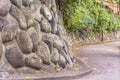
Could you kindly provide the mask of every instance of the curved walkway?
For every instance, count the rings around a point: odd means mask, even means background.
[[[120,41],[116,41],[118,42],[112,42],[100,44],[88,45],[86,45],[77,49],[77,54],[80,59],[88,65],[93,68],[93,72],[89,75],[80,79],[75,79],[78,80],[120,80]]]

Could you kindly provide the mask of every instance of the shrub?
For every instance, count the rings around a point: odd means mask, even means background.
[[[105,33],[113,31],[116,31],[120,29],[120,18],[113,13],[110,13],[109,10],[103,7],[102,4],[101,0],[75,0],[77,1],[71,0],[61,0],[63,1],[62,4],[62,8],[64,16],[64,20],[65,26],[66,29],[71,32],[80,31],[81,33],[84,32],[91,33],[89,32],[96,33],[100,33],[103,29]],[[110,0],[112,1],[114,0]],[[67,6],[66,4],[67,2]]]

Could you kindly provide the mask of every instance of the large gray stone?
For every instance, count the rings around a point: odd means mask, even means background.
[[[70,57],[68,57],[68,66],[69,68],[73,68],[74,64],[74,63]]]
[[[52,15],[50,11],[46,5],[42,5],[41,12],[44,16],[46,18],[47,18],[48,21],[51,21],[52,19]]]
[[[51,5],[51,0],[39,0],[44,4],[50,9],[51,9],[52,3]]]
[[[69,48],[68,44],[65,40],[64,42],[66,42],[64,44],[65,46],[61,53],[65,58],[68,64],[68,67],[72,68],[74,66],[74,62],[75,60],[73,54]]]
[[[0,43],[2,43],[1,32],[0,33]]]
[[[59,60],[58,63],[60,67],[65,68],[66,66],[66,61],[64,57],[60,54],[59,56]]]
[[[36,29],[38,36],[40,42],[42,38],[42,36],[40,24],[36,21],[35,20],[33,25],[32,26]]]
[[[58,30],[57,28],[57,34],[59,37],[63,39],[65,35],[64,29],[61,27],[63,26],[57,25]]]
[[[30,0],[22,0],[24,6],[27,7],[30,5]]]
[[[20,31],[17,36],[17,41],[18,45],[22,51],[26,54],[27,54],[31,53],[33,48],[33,44],[31,39],[27,32],[23,31]]]
[[[1,16],[0,19],[0,31],[2,29],[3,25],[3,23],[1,21]]]
[[[46,33],[51,33],[51,26],[49,22],[45,19],[44,18],[41,22],[41,30]]]
[[[33,26],[36,30],[41,31],[41,28],[39,22],[35,21],[34,22],[32,26]]]
[[[13,4],[17,7],[21,9],[22,7],[22,0],[10,0],[12,4]]]
[[[3,17],[0,16],[0,31],[3,27],[4,26],[7,24],[7,20]]]
[[[30,7],[32,11],[35,21],[36,19],[39,23],[41,20],[41,16],[40,12],[41,6],[41,2],[38,0],[31,0],[30,5]]]
[[[67,64],[68,62],[69,55],[66,55],[68,54],[64,52],[66,51],[62,50],[61,49],[60,53],[65,59]]]
[[[27,30],[27,31],[30,36],[31,39],[33,44],[33,50],[31,51],[36,52],[37,50],[37,48],[39,39],[38,34],[35,29],[36,28],[32,27]]]
[[[27,29],[28,28],[32,26],[34,22],[34,18],[31,10],[29,9],[31,8],[26,7],[25,6],[22,10],[26,20],[27,25]]]
[[[64,43],[65,47],[63,48],[64,52],[72,59],[73,62],[73,57],[74,59],[73,54],[70,50],[67,42],[68,41],[64,41]]]
[[[54,34],[45,34],[44,36],[43,34],[42,40],[48,44],[50,43],[52,45],[50,47],[54,46],[53,47],[58,49],[59,51],[63,49],[64,47],[63,41],[56,35]]]
[[[43,34],[42,38],[42,42],[43,40],[48,46],[50,50],[50,53],[52,53],[53,47],[53,40],[51,36],[53,34]]]
[[[0,16],[4,16],[9,12],[11,5],[10,1],[8,0],[0,0]]]
[[[57,35],[53,34],[49,34],[51,33],[47,34],[44,34],[42,37],[42,41],[44,41],[47,45],[48,43],[48,45],[50,49],[51,54],[52,52],[53,47],[59,50],[60,52],[64,47],[64,45],[62,41]]]
[[[75,59],[74,60],[74,56],[71,50],[69,48],[68,52],[71,60],[73,63]]]
[[[51,10],[52,16],[53,17],[51,21],[50,21],[52,29],[52,33],[55,34],[57,33],[57,23],[54,16],[54,14]]]
[[[4,48],[2,43],[0,41],[0,60],[4,51]]]
[[[62,40],[58,39],[54,39],[54,41],[53,46],[59,50],[60,51],[64,48],[64,44],[63,44]]]
[[[57,8],[56,7],[56,1],[55,0],[51,0],[51,8],[55,13],[56,11]]]
[[[50,52],[48,47],[45,43],[41,41],[41,42],[38,43],[38,48],[37,51],[38,49],[37,54],[43,61],[43,63],[49,65],[50,63]]]
[[[53,11],[54,13],[55,20],[58,24],[59,21],[58,16],[59,14],[58,13]]]
[[[47,1],[45,0],[40,0],[42,3],[43,4]]]
[[[67,52],[63,50],[59,53],[62,55],[63,55],[64,59],[65,57],[66,62],[68,65],[68,67],[72,68],[74,66],[73,62],[74,64],[73,60],[73,56],[71,59],[70,53],[65,53]]]
[[[6,26],[5,24],[2,30],[2,34],[1,32],[2,36],[1,34],[2,40],[3,42],[7,42],[14,39],[15,38],[19,28],[19,24],[18,23],[11,15],[7,15],[6,20],[7,21]]]
[[[19,48],[17,44],[14,42],[12,42],[6,45],[6,51],[5,55],[7,60],[13,67],[18,68],[25,66],[24,65],[24,61],[25,63],[24,58],[24,57],[22,52]]]
[[[51,61],[55,64],[57,64],[59,59],[59,54],[57,49],[55,48],[54,48],[51,55]]]
[[[10,14],[17,20],[19,24],[21,29],[26,30],[27,29],[27,25],[26,20],[24,14],[20,11],[21,10],[16,7],[17,6],[12,5],[10,10]]]
[[[40,70],[42,65],[42,59],[38,57],[35,53],[30,54],[27,58],[26,56],[25,63],[26,65],[32,68]]]

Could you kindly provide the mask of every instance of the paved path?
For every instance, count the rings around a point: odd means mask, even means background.
[[[79,57],[80,57],[82,61],[83,61],[88,65],[93,68],[93,72],[89,75],[80,79],[75,79],[78,80],[120,80],[120,41],[115,42],[105,43],[102,44],[88,45],[81,47],[77,50],[78,56]]]

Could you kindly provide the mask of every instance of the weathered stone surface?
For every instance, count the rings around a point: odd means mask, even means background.
[[[0,0],[0,16],[4,16],[9,12],[11,5],[10,1],[8,0]]]
[[[43,40],[48,46],[50,50],[50,53],[52,53],[53,47],[53,40],[51,36],[51,34],[43,34],[42,38],[42,42]]]
[[[59,59],[59,54],[57,49],[55,48],[54,48],[52,53],[51,56],[51,61],[55,64],[57,64]]]
[[[26,73],[33,72],[37,71],[35,69],[39,70],[44,66],[41,66],[45,64],[48,65],[54,65],[50,63],[54,63],[55,65],[59,65],[60,67],[65,68],[66,66],[73,67],[74,58],[72,52],[71,53],[68,44],[66,40],[66,35],[64,27],[63,28],[62,16],[61,12],[58,10],[56,10],[56,0],[0,0],[0,59],[3,60],[4,58],[4,61],[2,61],[2,64],[8,65],[9,70],[13,71],[13,69],[16,70],[17,70],[21,73],[23,72],[19,70],[24,70],[23,67],[25,67],[28,69],[24,71]],[[10,69],[11,66],[12,69]],[[4,55],[5,53],[5,57]]]
[[[26,65],[32,68],[37,69],[39,69],[37,70],[41,69],[42,63],[42,59],[38,57],[35,53],[30,54],[27,58],[26,56],[25,63]]]
[[[41,28],[39,22],[35,21],[34,20],[34,24],[32,25],[36,30],[41,31]]]
[[[68,54],[64,52],[66,51],[62,50],[61,49],[60,53],[65,59],[67,64],[68,62],[69,55],[66,55]]]
[[[62,26],[58,25],[57,27],[58,29],[57,30],[57,34],[60,38],[64,38],[65,34],[63,29]]]
[[[43,5],[41,9],[41,12],[48,21],[51,21],[52,19],[52,15],[50,11],[46,5]]]
[[[3,25],[3,23],[1,21],[1,16],[0,19],[0,31],[2,29]]]
[[[74,60],[74,58],[73,54],[69,48],[68,44],[65,40],[64,42],[64,46],[65,45],[64,49],[63,49],[66,54],[70,57],[73,62]]]
[[[58,49],[59,51],[64,48],[64,45],[62,41],[57,35],[53,34],[45,34],[44,36],[43,34],[42,40],[48,44],[49,44],[50,42],[51,46],[49,45],[50,47],[54,46],[53,47]]]
[[[74,66],[74,63],[70,57],[68,55],[68,67],[71,68]]]
[[[1,60],[2,55],[4,51],[3,46],[3,45],[0,41],[0,58]]]
[[[62,41],[57,35],[53,34],[44,34],[42,37],[42,41],[44,41],[47,45],[48,43],[49,49],[50,47],[50,52],[52,52],[53,47],[58,49],[59,51],[63,49],[64,47],[64,45]]]
[[[42,3],[43,4],[48,0],[40,0]]]
[[[12,5],[10,10],[10,14],[17,20],[19,24],[21,29],[26,30],[27,29],[27,25],[26,20],[24,14],[20,11],[21,10],[16,7],[17,6]],[[21,1],[22,0],[20,0],[20,1]]]
[[[51,0],[51,8],[55,13],[56,11],[57,7],[56,9],[56,4],[55,0]]]
[[[22,8],[22,0],[10,0],[12,4],[14,4],[16,7],[21,8]]]
[[[42,3],[46,5],[50,10],[52,5],[51,3],[51,0],[41,0]]]
[[[22,0],[23,5],[26,7],[28,7],[30,4],[30,0]]]
[[[2,40],[3,42],[7,42],[14,39],[18,31],[19,27],[18,23],[11,15],[7,15],[6,20],[7,21],[6,26],[5,24],[2,30],[2,36],[1,34]]]
[[[66,64],[66,61],[64,57],[60,54],[59,56],[59,60],[58,63],[60,67],[65,68]]]
[[[59,51],[63,49],[64,47],[63,42],[62,44],[62,40],[58,39],[57,39],[55,40],[54,41],[53,46],[59,50]]]
[[[32,49],[33,52],[37,51],[38,42],[39,40],[38,35],[34,27],[32,27],[27,30],[27,31],[30,36],[31,39],[33,44],[33,51]]]
[[[73,63],[75,59],[74,60],[74,56],[71,50],[69,48],[68,52],[71,60]]]
[[[46,33],[50,33],[51,31],[51,26],[49,22],[45,19],[44,18],[41,22],[41,30]]]
[[[11,43],[6,46],[6,51],[5,55],[8,61],[13,67],[18,68],[25,66],[24,65],[24,57],[21,50],[19,49],[17,44],[14,42]]]
[[[53,17],[52,20],[50,22],[52,26],[51,25],[52,29],[52,33],[55,34],[57,33],[57,23],[54,16],[54,14],[51,10],[52,16]]]
[[[50,52],[48,47],[45,43],[41,41],[41,42],[38,43],[38,50],[37,48],[38,52],[37,50],[37,55],[42,59],[44,64],[48,64],[49,66],[50,62]]]
[[[23,31],[20,31],[17,36],[17,41],[18,45],[22,51],[26,54],[27,54],[31,53],[33,48],[33,44],[31,39],[27,32]]]
[[[65,45],[64,49],[61,51],[61,53],[65,58],[68,64],[68,67],[72,68],[74,65],[74,57],[71,51],[68,46],[67,42],[65,41],[64,45]]]
[[[41,29],[40,24],[36,21],[34,21],[34,24],[32,26],[36,29],[38,36],[39,41],[41,41],[42,37]]]
[[[1,32],[0,33],[0,43],[2,43]]]
[[[41,20],[41,16],[40,12],[41,6],[41,2],[38,0],[31,0],[30,5],[31,10],[33,14],[35,21],[36,19],[39,23]]]
[[[62,54],[65,59],[67,64],[68,64],[68,67],[72,68],[74,66],[73,61],[73,56],[71,59],[70,53],[65,52],[63,49],[60,53],[61,54]]]
[[[34,22],[34,18],[31,10],[29,9],[31,8],[26,7],[28,8],[23,8],[23,13],[25,17],[27,25],[27,29],[28,27],[29,29],[30,25],[31,27]]]
[[[5,18],[0,16],[0,31],[3,27],[4,26],[8,23],[7,22]]]

